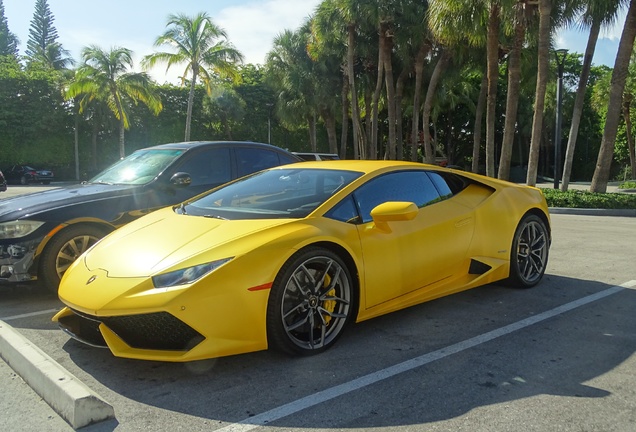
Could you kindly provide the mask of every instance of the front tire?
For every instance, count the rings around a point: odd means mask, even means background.
[[[297,252],[284,264],[275,280],[270,293],[267,314],[267,333],[270,346],[290,354],[310,355],[319,353],[332,346],[341,335],[351,317],[353,308],[353,285],[349,269],[340,257],[329,250],[319,247],[312,247]]]
[[[550,242],[549,233],[545,223],[540,217],[532,214],[525,216],[519,224],[515,232],[511,249],[510,268],[510,275],[508,281],[511,285],[523,288],[529,288],[534,286],[540,282],[545,272],[547,266]]]
[[[60,281],[62,276],[71,264],[85,251],[106,235],[106,232],[96,227],[87,225],[70,226],[64,229],[54,236],[46,246],[40,258],[40,278],[43,285],[51,291],[57,293]]]

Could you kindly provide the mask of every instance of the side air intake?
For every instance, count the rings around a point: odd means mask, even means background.
[[[492,267],[482,262],[472,259],[471,260],[471,261],[469,269],[469,274],[477,275],[481,275],[486,273],[491,270]]]

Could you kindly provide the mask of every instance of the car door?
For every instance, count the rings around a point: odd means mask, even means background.
[[[364,258],[364,270],[366,285],[366,307],[369,308],[448,278],[453,274],[465,259],[474,228],[472,210],[454,201],[452,195],[436,186],[427,172],[423,170],[414,170],[389,173],[376,178],[359,188],[353,195],[362,220],[358,228]],[[420,210],[413,220],[389,222],[387,227],[376,226],[370,215],[372,208],[387,201],[405,201],[415,203]]]

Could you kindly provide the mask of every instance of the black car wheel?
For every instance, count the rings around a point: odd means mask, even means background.
[[[514,237],[511,251],[510,272],[508,282],[512,285],[524,288],[529,288],[534,286],[539,283],[543,276],[547,266],[550,241],[547,227],[543,220],[535,215],[527,215],[522,219],[517,228]]]
[[[22,176],[20,179],[21,186],[22,185],[27,185],[28,183],[28,178],[26,176]]]
[[[271,346],[288,353],[305,355],[318,353],[332,346],[342,333],[352,314],[353,287],[350,273],[346,265],[338,255],[324,248],[312,247],[298,252],[285,263],[275,280],[270,293],[267,314],[267,323],[268,341]]]
[[[69,227],[64,229],[54,236],[46,246],[40,258],[40,271],[39,275],[42,283],[46,288],[54,292],[57,292],[61,278],[64,273],[73,262],[84,252],[106,235],[106,232],[96,227],[88,225],[78,225]]]

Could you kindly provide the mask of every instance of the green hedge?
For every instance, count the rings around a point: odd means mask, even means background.
[[[574,208],[622,209],[636,209],[636,194],[626,193],[592,193],[587,191],[575,190],[569,190],[565,192],[558,190],[546,188],[542,190],[546,198],[549,207]]]

